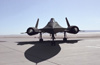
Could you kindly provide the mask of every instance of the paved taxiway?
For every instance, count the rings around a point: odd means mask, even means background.
[[[51,46],[51,41],[49,35],[45,34],[43,36],[45,41],[41,43],[39,42],[38,41],[38,35],[30,37],[31,36],[23,35],[1,35],[0,38],[0,65],[37,65],[35,64],[40,65],[100,65],[100,32],[94,32],[92,33],[80,33],[76,35],[72,35],[68,34],[68,41],[66,42],[62,42],[63,34],[60,34],[56,36],[57,40],[56,38],[56,46]]]

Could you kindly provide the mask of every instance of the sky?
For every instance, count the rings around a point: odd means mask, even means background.
[[[30,27],[34,27],[36,23],[38,17],[39,19],[39,24],[38,28],[42,28],[48,23],[51,18],[53,18],[63,27],[67,27],[65,19],[65,17],[67,17],[70,23],[70,25],[74,25],[78,26],[80,30],[100,30],[100,0],[0,0],[0,35],[13,34],[20,34],[22,32],[26,32],[27,28]]]

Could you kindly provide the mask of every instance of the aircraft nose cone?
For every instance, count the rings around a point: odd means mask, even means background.
[[[51,18],[51,20],[54,20],[54,18]]]
[[[55,22],[54,18],[51,18],[50,22]]]

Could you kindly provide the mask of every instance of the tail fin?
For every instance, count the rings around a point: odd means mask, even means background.
[[[70,25],[68,21],[67,17],[65,18],[66,20],[67,26],[70,27]]]
[[[35,28],[38,28],[39,19],[38,17],[37,22],[35,26]]]

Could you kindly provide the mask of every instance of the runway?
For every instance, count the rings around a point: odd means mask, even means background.
[[[38,41],[39,39],[39,35],[32,36],[24,35],[0,35],[0,65],[100,65],[100,32],[85,32],[83,33],[79,33],[75,35],[71,34],[67,34],[68,40],[69,41],[65,42],[62,41],[63,37],[63,33],[57,35],[55,40],[56,46],[51,46],[51,39],[50,35],[46,34],[43,34],[44,43],[43,41],[42,43]]]

